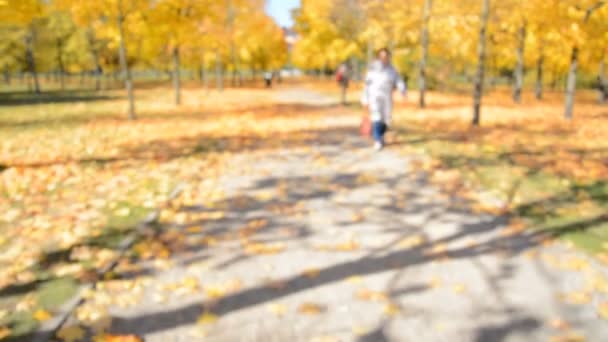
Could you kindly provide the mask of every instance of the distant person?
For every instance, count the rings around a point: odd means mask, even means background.
[[[269,71],[266,71],[264,74],[264,79],[266,87],[266,88],[270,88],[272,87],[273,73]]]
[[[391,63],[391,52],[386,48],[381,48],[377,54],[377,59],[370,64],[365,79],[365,85],[361,101],[364,107],[366,107],[369,111],[372,135],[374,140],[374,148],[379,151],[384,147],[385,143],[384,137],[387,130],[391,123],[393,104],[393,92],[396,87],[399,91],[404,99],[407,93],[406,84]]]
[[[345,105],[347,104],[346,97],[350,79],[350,69],[347,63],[342,63],[338,68],[336,74],[336,80],[341,89],[342,100],[342,104]]]

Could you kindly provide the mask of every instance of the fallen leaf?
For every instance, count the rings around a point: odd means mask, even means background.
[[[437,277],[433,277],[430,281],[429,280],[428,287],[432,288],[436,288],[441,286],[442,285],[442,281],[441,278]]]
[[[388,316],[395,316],[399,314],[401,310],[400,311],[400,307],[397,304],[393,303],[387,303],[383,309],[384,314]]]
[[[52,318],[52,316],[48,311],[41,309],[37,309],[33,315],[34,318],[39,321],[46,321]]]
[[[11,330],[7,327],[0,327],[0,340],[1,340],[11,335]]]
[[[357,284],[362,283],[363,279],[361,276],[351,276],[347,278],[346,281],[350,283]]]
[[[566,321],[562,319],[557,318],[550,321],[549,324],[552,328],[560,330],[569,330],[571,327],[571,325]]]
[[[360,300],[369,301],[380,302],[384,302],[388,300],[388,296],[386,293],[378,291],[372,291],[368,289],[360,289],[356,294],[356,298]]]
[[[466,292],[466,287],[462,284],[455,284],[453,288],[454,293],[458,294],[462,294],[462,293]]]
[[[70,327],[65,327],[61,329],[57,332],[57,337],[63,341],[68,342],[75,342],[80,340],[84,338],[85,334],[85,331],[79,326],[68,326]]]
[[[313,303],[304,303],[299,306],[298,311],[299,313],[303,314],[312,315],[316,315],[321,314],[324,310],[325,312],[325,307],[321,305]]]
[[[206,325],[215,323],[219,319],[218,316],[212,313],[208,312],[204,312],[203,314],[199,316],[197,320],[197,324],[202,325]]]
[[[417,247],[421,245],[425,242],[425,238],[421,235],[415,235],[410,237],[406,238],[399,242],[398,247],[406,249],[409,249]]]
[[[272,313],[278,316],[283,316],[286,312],[286,308],[284,305],[276,303],[272,303],[267,306],[268,310]]]
[[[361,213],[354,213],[352,217],[352,222],[357,223],[363,222],[365,220],[365,216]]]
[[[320,272],[319,269],[314,268],[310,268],[303,271],[303,275],[311,279],[313,279],[319,276]]]
[[[93,337],[93,342],[143,342],[143,339],[135,335],[119,335],[101,334],[103,335],[98,335]]]

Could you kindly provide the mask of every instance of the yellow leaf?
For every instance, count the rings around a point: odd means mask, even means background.
[[[52,318],[52,315],[47,311],[42,309],[38,309],[33,315],[34,318],[39,321],[44,321],[48,320]]]
[[[397,304],[393,303],[388,303],[384,308],[383,310],[384,314],[388,315],[389,316],[395,316],[399,314],[400,312],[400,308]]]
[[[352,217],[352,222],[357,223],[361,222],[365,220],[365,216],[361,213],[354,213]]]
[[[144,341],[139,337],[134,335],[119,335],[101,334],[103,335],[98,335],[93,337],[93,342],[140,342]]]
[[[85,334],[85,332],[81,327],[77,326],[72,326],[68,327],[65,327],[61,329],[57,332],[57,337],[63,341],[68,342],[75,342],[80,340],[84,338]]]
[[[428,286],[431,288],[436,288],[441,286],[442,284],[442,282],[441,278],[437,277],[433,277],[429,282]]]
[[[1,340],[11,335],[11,330],[9,328],[5,327],[0,327],[0,340]]]
[[[318,304],[312,303],[303,303],[303,304],[299,306],[298,311],[300,313],[310,315],[317,315],[322,313],[325,309],[324,307]]]
[[[130,213],[130,209],[128,208],[122,208],[117,210],[113,213],[117,216],[121,217],[125,217],[129,215]]]
[[[351,276],[346,279],[347,282],[355,284],[358,284],[362,282],[362,277],[360,276]]]
[[[280,316],[284,315],[286,311],[286,307],[284,305],[275,303],[274,303],[267,305],[268,310],[274,314],[278,316]]]
[[[377,291],[372,291],[367,289],[363,289],[359,291],[358,291],[356,295],[356,298],[360,300],[371,301],[379,302],[383,302],[388,300],[388,297],[386,293]]]
[[[423,244],[425,240],[423,236],[419,235],[415,235],[404,239],[397,245],[401,248],[408,249],[417,247]]]
[[[305,276],[312,279],[318,277],[320,273],[320,272],[318,269],[314,268],[311,268],[304,270],[303,273]]]
[[[560,330],[568,330],[571,328],[570,324],[562,319],[557,318],[550,321],[549,324],[552,328]]]
[[[216,322],[219,319],[217,315],[214,314],[209,312],[206,312],[204,313],[198,317],[197,322],[197,324],[202,325],[212,324]]]
[[[462,284],[458,284],[453,287],[453,289],[454,293],[459,294],[461,294],[465,292],[466,290],[465,286]]]

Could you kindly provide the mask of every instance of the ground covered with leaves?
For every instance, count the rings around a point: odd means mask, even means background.
[[[56,336],[64,341],[129,339],[206,338],[219,340],[245,336],[253,340],[266,339],[272,330],[277,338],[327,341],[385,337],[406,330],[419,331],[420,325],[407,319],[438,310],[425,339],[431,340],[460,333],[473,339],[497,336],[506,329],[516,334],[538,328],[535,336],[584,338],[604,335],[593,327],[597,318],[608,316],[606,275],[597,262],[568,247],[553,247],[554,238],[562,235],[606,263],[607,143],[601,139],[608,120],[604,108],[582,98],[574,123],[561,121],[558,98],[512,106],[505,95],[493,94],[487,101],[482,129],[470,129],[467,96],[430,94],[430,107],[422,112],[410,104],[399,105],[388,151],[376,155],[357,134],[360,108],[334,106],[339,93],[328,84],[311,83],[271,90],[231,89],[221,93],[194,88],[184,90],[184,106],[174,108],[168,88],[151,88],[138,91],[139,121],[128,122],[120,111],[127,106],[120,92],[47,94],[34,99],[26,93],[7,93],[0,108],[1,167],[0,238],[0,338],[22,338],[55,316],[64,302],[78,292],[79,285],[97,281],[97,288],[83,292],[84,300]],[[437,295],[474,317],[487,308],[465,304],[467,298],[502,296],[495,283],[506,287],[507,298],[524,292],[511,284],[530,281],[532,263],[549,267],[558,280],[536,279],[547,295],[525,305],[514,299],[492,304],[497,316],[474,327],[448,323],[451,313],[435,307]],[[118,247],[144,217],[158,209],[159,217],[123,256]],[[374,312],[332,326],[346,312]],[[117,267],[99,279],[98,271],[117,261]],[[304,322],[285,331],[284,322]],[[490,262],[483,267],[472,261],[478,257]],[[176,188],[181,190],[179,198],[167,201]],[[559,312],[544,308],[568,306]]]
[[[543,101],[534,100],[528,93],[521,105],[514,105],[506,92],[495,92],[485,100],[481,128],[470,127],[470,105],[466,96],[431,94],[428,109],[420,110],[411,106],[404,106],[398,112],[398,143],[408,151],[418,152],[431,156],[434,160],[426,162],[423,168],[435,172],[434,180],[450,190],[460,192],[465,197],[481,199],[479,209],[499,213],[508,213],[521,219],[521,228],[530,227],[564,237],[579,247],[594,254],[608,263],[608,218],[605,213],[608,207],[608,142],[605,137],[608,132],[608,107],[597,104],[596,93],[584,92],[579,95],[574,121],[570,122],[562,118],[563,96],[550,92]]]

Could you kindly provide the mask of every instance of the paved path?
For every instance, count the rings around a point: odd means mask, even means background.
[[[608,325],[597,316],[597,306],[607,297],[598,290],[602,273],[584,257],[561,246],[538,246],[542,238],[532,233],[510,234],[504,218],[472,214],[466,210],[466,203],[442,194],[425,182],[425,176],[411,170],[412,157],[400,155],[393,147],[377,154],[355,134],[357,119],[349,119],[350,129],[329,130],[308,145],[270,152],[262,151],[236,154],[230,172],[219,181],[226,195],[223,200],[180,209],[191,218],[185,225],[179,217],[163,228],[184,234],[186,242],[199,241],[188,253],[176,254],[171,265],[156,264],[156,270],[142,286],[124,292],[138,299],[136,306],[111,308],[113,333],[139,333],[149,341],[545,341],[555,336],[584,336],[590,341],[608,341]],[[294,96],[309,102],[319,98],[316,94],[299,91],[280,95],[294,103]],[[328,117],[328,128],[336,123]],[[225,214],[216,216],[219,209]]]

